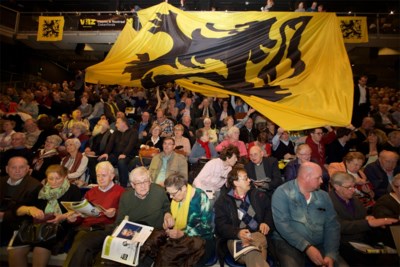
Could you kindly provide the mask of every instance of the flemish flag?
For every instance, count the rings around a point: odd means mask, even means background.
[[[64,17],[62,16],[40,16],[39,19],[38,32],[37,37],[37,41],[61,41],[63,37]]]
[[[173,81],[185,88],[208,96],[223,97],[230,95],[239,96],[251,106],[286,130],[297,130],[326,125],[344,126],[350,123],[352,110],[353,94],[353,84],[351,68],[336,15],[332,13],[264,12],[185,12],[164,2],[160,4],[137,12],[142,28],[127,46],[118,50],[102,62],[86,69],[86,81],[91,83],[114,84],[151,88]]]
[[[368,41],[368,35],[367,18],[365,17],[338,17],[339,22],[343,37],[345,43],[367,43]]]

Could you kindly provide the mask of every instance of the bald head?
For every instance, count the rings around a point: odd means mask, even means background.
[[[322,171],[321,167],[317,164],[312,162],[305,162],[300,165],[300,166],[297,177],[298,185],[299,183],[300,190],[302,193],[307,192],[311,192],[319,189],[319,188],[323,181],[322,178]]]
[[[255,145],[256,146],[251,147],[249,153],[250,160],[255,164],[260,164],[262,161],[264,154],[262,150],[259,146]]]

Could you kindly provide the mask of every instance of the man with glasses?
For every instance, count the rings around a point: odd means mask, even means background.
[[[273,232],[272,239],[276,255],[282,267],[301,266],[311,265],[306,263],[307,257],[314,265],[332,267],[337,259],[338,253],[340,233],[340,226],[337,220],[335,211],[328,194],[320,189],[322,182],[322,169],[318,164],[311,162],[304,162],[300,166],[296,180],[288,181],[276,189],[272,197],[272,210],[274,222],[277,231]]]
[[[163,222],[169,228],[174,225],[174,221],[170,212],[170,203],[165,191],[162,187],[151,182],[149,171],[144,167],[137,167],[129,175],[129,181],[132,187],[126,190],[122,195],[120,199],[115,222],[113,227],[117,227],[127,215],[130,221],[154,227],[156,229],[163,229]],[[111,228],[104,231],[93,232],[85,236],[85,240],[82,240],[77,250],[79,253],[80,257],[73,258],[68,266],[92,266],[94,257],[101,251],[104,239],[113,232]]]
[[[257,247],[261,250],[253,250],[239,257],[237,261],[248,266],[254,266],[265,267],[270,265],[266,262],[267,254],[267,241],[266,236],[274,229],[271,211],[270,199],[265,191],[251,187],[249,178],[245,169],[241,166],[236,166],[228,173],[227,184],[227,190],[222,193],[215,203],[215,214],[216,234],[223,240],[227,242],[227,247],[232,255],[234,250],[234,241],[241,239],[243,246],[252,245]]]
[[[350,174],[343,172],[336,172],[331,178],[331,184],[334,190],[329,193],[329,195],[336,211],[341,228],[340,249],[339,247],[340,254],[350,266],[358,265],[359,266],[376,266],[383,265],[383,258],[375,255],[369,255],[364,253],[358,252],[348,242],[360,242],[374,245],[375,242],[380,241],[378,236],[374,235],[373,228],[380,227],[393,224],[399,220],[391,218],[383,218],[377,219],[373,216],[367,215],[367,211],[361,202],[354,196],[355,190],[355,178]],[[388,260],[387,254],[385,256],[386,260]],[[392,265],[395,266],[396,262]]]
[[[317,163],[322,167],[320,168],[324,168],[325,164],[325,147],[326,145],[331,143],[332,142],[336,139],[336,135],[332,128],[333,127],[328,126],[324,127],[329,131],[325,135],[322,128],[316,128],[310,131],[310,134],[306,137],[306,142],[310,147],[312,151],[311,158],[312,161]]]
[[[153,124],[154,125],[158,125],[161,127],[162,131],[160,136],[163,137],[171,137],[173,134],[173,130],[174,124],[171,120],[166,117],[164,112],[161,108],[157,110],[156,115],[156,119]]]
[[[170,175],[174,173],[179,173],[187,179],[188,177],[188,165],[186,157],[174,151],[175,145],[175,141],[172,137],[168,137],[163,140],[163,151],[153,157],[151,163],[149,167],[149,171],[152,178],[154,182],[163,186],[165,179]]]

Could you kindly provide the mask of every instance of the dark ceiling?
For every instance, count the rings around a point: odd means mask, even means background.
[[[113,10],[126,11],[131,10],[135,5],[145,8],[160,3],[160,0],[138,0],[134,1],[130,0],[86,0],[82,1],[70,0],[0,0],[1,4],[23,11],[108,11]],[[380,0],[326,0],[317,2],[323,4],[329,12],[345,12],[349,11],[366,12],[386,12],[395,11],[399,12],[399,0],[388,0],[384,1]],[[240,11],[249,10],[258,10],[265,5],[266,0],[185,0],[188,10],[205,10],[209,7],[214,6],[218,10]],[[294,10],[294,6],[299,1],[289,0],[275,0],[275,5],[279,11],[289,11]],[[170,0],[171,5],[180,6],[180,0]],[[312,1],[304,1],[308,7]]]

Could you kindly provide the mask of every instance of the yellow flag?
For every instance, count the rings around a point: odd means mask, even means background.
[[[239,96],[250,105],[282,127],[288,130],[297,130],[326,125],[343,126],[350,123],[352,110],[353,84],[351,69],[336,15],[331,13],[261,12],[186,12],[164,3],[137,12],[142,27],[130,44],[102,62],[86,69],[86,81],[91,83],[116,84],[149,88],[172,81],[190,90],[210,96],[223,97],[230,95]]]
[[[38,32],[37,37],[37,41],[61,41],[63,37],[64,17],[62,16],[39,16]]]
[[[365,17],[338,17],[340,28],[342,32],[344,41],[346,43],[367,43],[368,41],[368,35],[367,18]]]

